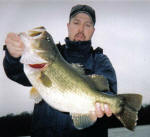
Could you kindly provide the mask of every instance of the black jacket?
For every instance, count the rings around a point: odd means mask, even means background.
[[[93,136],[106,137],[108,136],[107,129],[107,118],[105,117],[97,120],[97,122],[92,126],[83,130],[76,130],[73,125],[72,121],[69,115],[65,113],[60,112],[52,108],[44,101],[43,101],[38,104],[35,105],[33,114],[32,127],[32,136],[35,137],[91,137]],[[91,41],[79,42],[73,42],[66,38],[65,40],[66,44],[64,45],[57,44],[59,50],[62,55],[65,59],[67,61],[70,63],[78,63],[84,66],[85,73],[88,75],[94,74],[103,75],[108,79],[110,87],[110,91],[107,92],[110,94],[116,94],[117,90],[117,84],[115,72],[112,65],[109,60],[107,56],[103,54],[103,50],[101,48],[97,48],[95,51],[91,46]],[[31,85],[26,76],[23,70],[23,65],[19,62],[20,58],[13,58],[8,52],[6,48],[5,47],[6,52],[3,63],[6,74],[10,79],[25,86],[31,86]]]

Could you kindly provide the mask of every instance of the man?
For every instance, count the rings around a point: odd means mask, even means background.
[[[94,9],[87,5],[75,5],[71,10],[69,19],[69,23],[67,24],[68,30],[68,36],[65,40],[66,44],[64,45],[57,44],[58,48],[64,59],[70,63],[78,63],[84,66],[85,74],[89,75],[93,74],[104,75],[108,79],[110,87],[110,91],[105,93],[112,94],[116,94],[117,89],[117,85],[115,72],[107,56],[103,54],[103,50],[99,47],[94,51],[91,45],[91,39],[95,30],[94,26],[96,21],[95,13]],[[99,118],[96,123],[92,126],[83,130],[78,130],[74,128],[72,121],[69,115],[65,113],[60,112],[54,109],[47,105],[47,104],[43,99],[43,101],[35,105],[33,114],[32,127],[32,136],[35,137],[93,137],[91,136],[108,137],[107,129],[107,125],[106,116],[109,117],[113,114],[112,113],[108,105],[104,104],[96,103],[95,106],[95,112],[90,112],[95,114]],[[6,38],[5,43],[6,44],[5,49],[6,53],[3,64],[4,64],[4,69],[8,77],[14,81],[21,84],[25,86],[32,86],[28,80],[23,71],[23,65],[19,61],[24,49],[24,46],[20,38],[17,34],[13,33],[9,33]]]

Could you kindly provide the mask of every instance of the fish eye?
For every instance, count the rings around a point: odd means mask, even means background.
[[[50,40],[50,37],[48,36],[47,35],[46,39],[49,43]]]
[[[46,34],[45,41],[46,39],[49,43],[51,39],[51,38],[49,34]]]

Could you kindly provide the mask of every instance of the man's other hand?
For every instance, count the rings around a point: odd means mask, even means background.
[[[104,115],[104,114],[108,117],[112,116],[112,111],[110,109],[109,105],[100,103],[96,103],[95,107],[95,111],[96,115],[98,118],[102,118]]]

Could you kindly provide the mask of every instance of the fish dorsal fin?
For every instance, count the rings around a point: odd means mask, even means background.
[[[89,78],[94,82],[95,86],[97,89],[97,90],[104,91],[109,91],[109,85],[108,81],[103,75],[99,75],[93,74],[94,75],[89,75]]]
[[[43,72],[41,70],[41,74],[39,78],[43,85],[47,87],[51,87],[52,83],[48,76]]]
[[[82,114],[73,113],[69,114],[72,116],[73,123],[75,127],[75,128],[79,129],[83,129],[88,127],[92,125],[96,122],[97,119],[96,114],[91,112],[92,113]]]
[[[34,98],[35,103],[38,104],[42,99],[41,95],[40,95],[36,89],[37,88],[32,87],[30,91],[30,96],[33,100]]]
[[[72,63],[71,66],[77,71],[81,74],[85,75],[84,68],[83,70],[83,65],[76,63]]]

